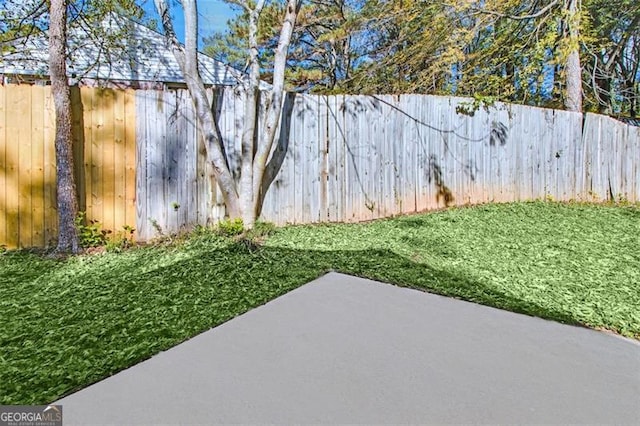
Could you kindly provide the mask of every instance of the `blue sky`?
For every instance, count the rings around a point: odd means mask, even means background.
[[[199,46],[202,47],[202,39],[217,31],[224,31],[227,27],[227,21],[238,14],[239,12],[237,7],[233,8],[222,0],[198,0],[199,26]],[[172,14],[174,21],[175,30],[180,40],[184,42],[184,24],[182,10],[179,5],[175,5],[176,1],[170,1]],[[154,0],[147,0],[143,3],[143,7],[150,18],[158,18],[153,1]]]

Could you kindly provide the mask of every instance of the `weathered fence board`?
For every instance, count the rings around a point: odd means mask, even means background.
[[[56,239],[57,223],[57,207],[56,172],[55,146],[52,142],[55,138],[55,113],[53,96],[50,91],[46,91],[45,101],[44,126],[45,147],[44,152],[44,180],[43,184],[44,188],[45,206],[44,219],[45,217],[45,246],[49,245]],[[84,165],[83,144],[84,140],[83,138],[82,119],[80,119],[80,124],[76,124],[73,128],[75,137],[74,144],[76,163],[76,176],[82,176]],[[80,100],[80,90],[71,90],[73,99]],[[84,188],[86,180],[78,178],[77,183],[79,188]],[[84,212],[85,198],[81,197],[79,201],[79,206]],[[82,113],[77,116],[82,117]]]

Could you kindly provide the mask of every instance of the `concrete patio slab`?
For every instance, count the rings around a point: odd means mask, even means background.
[[[565,325],[332,272],[269,303],[57,402],[63,405],[64,425],[269,423],[278,424],[311,423],[412,423],[416,424],[443,423],[640,423],[640,345],[636,342],[595,331]]]

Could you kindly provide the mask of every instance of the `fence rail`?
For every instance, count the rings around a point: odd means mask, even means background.
[[[590,200],[621,199],[640,202],[640,129],[603,116],[497,103],[469,114],[467,99],[419,95],[385,96],[323,96],[291,94],[286,97],[278,142],[287,146],[287,153],[279,174],[266,195],[262,218],[277,224],[360,221],[454,205],[552,198],[558,200]],[[207,162],[188,91],[182,89],[162,91],[123,91],[89,88],[74,90],[74,146],[81,208],[87,211],[88,218],[101,222],[106,229],[117,230],[126,224],[136,227],[139,240],[148,240],[160,232],[171,233],[200,224],[205,225],[224,218],[224,204]],[[0,244],[10,247],[48,245],[55,237],[56,223],[53,107],[49,88],[38,86],[0,86]],[[239,142],[243,120],[244,94],[228,87],[210,91],[230,165],[236,177],[239,173]]]

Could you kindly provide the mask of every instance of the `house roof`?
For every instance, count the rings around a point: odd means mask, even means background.
[[[73,80],[91,79],[99,81],[185,83],[179,66],[172,52],[166,47],[163,35],[144,26],[122,17],[112,16],[103,21],[104,36],[99,37],[81,28],[74,28],[69,31],[68,44],[67,74]],[[24,76],[47,76],[49,72],[48,65],[48,39],[45,32],[12,42],[8,53],[4,48],[0,61],[0,74]],[[218,85],[237,85],[243,78],[244,74],[200,52],[199,57],[200,72],[205,84]]]

